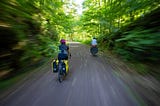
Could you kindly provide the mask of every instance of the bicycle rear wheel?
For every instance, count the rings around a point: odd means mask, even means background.
[[[61,60],[58,64],[58,81],[61,83],[63,80],[64,75],[63,74],[62,66],[62,62]]]
[[[91,53],[94,57],[98,52],[98,48],[96,47],[91,47],[90,50]]]
[[[63,74],[62,76],[59,72],[58,75],[58,81],[61,83],[63,80]]]

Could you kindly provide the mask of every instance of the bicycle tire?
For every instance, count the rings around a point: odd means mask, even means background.
[[[65,73],[63,71],[63,66],[62,68],[63,62],[61,61],[59,61],[58,68],[58,79],[60,83],[62,82],[65,75],[64,76]]]
[[[63,80],[62,76],[59,72],[58,77],[58,81],[61,83]]]
[[[94,57],[98,52],[98,48],[96,47],[91,47],[90,50],[91,53]]]

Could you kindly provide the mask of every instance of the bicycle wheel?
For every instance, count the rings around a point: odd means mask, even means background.
[[[58,65],[58,81],[61,83],[63,80],[63,73],[62,66],[62,62],[59,62]]]
[[[98,48],[96,47],[92,47],[91,46],[90,51],[93,56],[97,55],[95,54],[98,53]]]
[[[61,83],[63,80],[63,74],[62,76],[59,72],[58,75],[58,81]]]

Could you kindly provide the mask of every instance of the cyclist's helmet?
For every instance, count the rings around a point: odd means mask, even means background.
[[[66,42],[66,40],[65,39],[61,39],[60,42],[61,44],[65,44]]]

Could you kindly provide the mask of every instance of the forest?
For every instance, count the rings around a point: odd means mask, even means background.
[[[7,79],[25,71],[26,71],[25,67],[33,67],[39,64],[41,64],[46,60],[54,57],[58,51],[57,44],[58,46],[60,38],[64,38],[69,41],[77,41],[89,44],[90,40],[94,37],[98,38],[99,46],[102,51],[105,50],[109,51],[128,61],[136,63],[141,64],[149,70],[146,72],[155,75],[158,79],[160,75],[160,71],[156,69],[152,69],[152,67],[158,67],[160,60],[160,4],[160,0],[84,0],[83,5],[82,3],[83,9],[82,14],[77,14],[77,7],[80,6],[73,1],[75,0],[1,0],[0,3],[0,32],[1,36],[0,41],[0,80]]]

